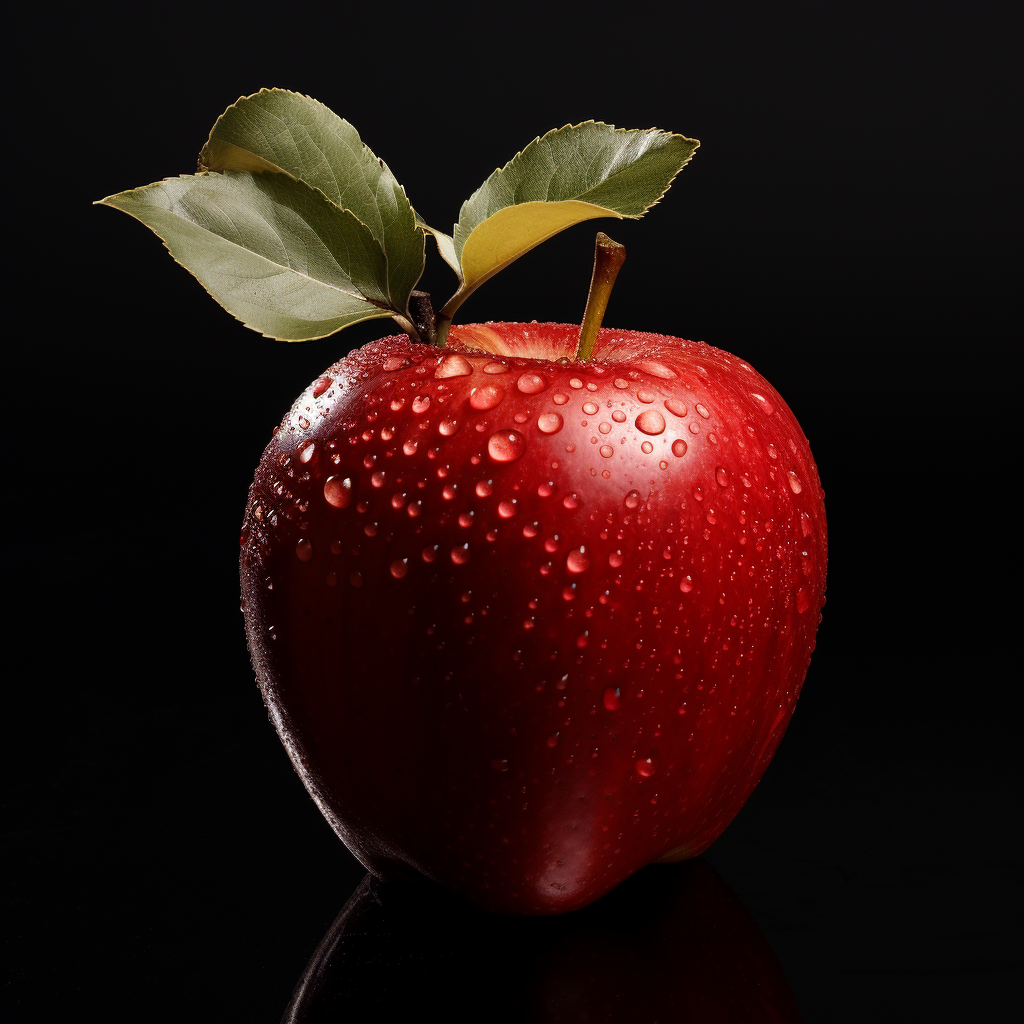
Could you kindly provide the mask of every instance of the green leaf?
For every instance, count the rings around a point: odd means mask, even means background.
[[[416,213],[416,223],[423,231],[431,234],[434,238],[440,255],[459,276],[460,285],[462,281],[462,272],[458,257],[456,253],[453,240],[451,236],[437,229],[431,227]]]
[[[369,230],[386,255],[390,295],[397,303],[411,264],[418,266],[420,276],[425,261],[424,239],[408,199],[389,168],[364,145],[354,127],[317,100],[284,89],[264,89],[253,95],[240,98],[219,117],[199,157],[200,170],[222,171],[283,172],[321,191],[331,203],[354,214]],[[400,304],[405,309],[407,294]]]
[[[690,159],[699,142],[659,130],[625,130],[594,121],[556,129],[533,141],[504,167],[495,171],[462,207],[453,238],[453,248],[461,269],[462,286],[442,313],[447,317],[482,283],[536,245],[571,225],[598,217],[639,218],[664,195],[675,176]]]
[[[306,340],[325,336],[361,320],[405,314],[408,296],[420,276],[421,263],[406,266],[394,299],[385,252],[367,227],[352,213],[333,204],[318,190],[285,174],[230,171],[172,178],[106,198],[102,203],[127,212],[149,226],[163,241],[175,259],[192,272],[217,301],[248,326],[278,340]]]

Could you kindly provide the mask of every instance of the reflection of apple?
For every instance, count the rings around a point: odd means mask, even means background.
[[[823,600],[827,543],[823,496],[807,441],[783,399],[749,365],[717,349],[664,336],[602,329],[591,360],[574,359],[579,327],[536,323],[453,326],[445,348],[414,344],[404,334],[368,345],[332,367],[299,398],[266,449],[250,493],[243,534],[242,585],[250,647],[269,709],[303,780],[340,836],[373,873],[422,873],[487,909],[549,915],[584,906],[651,861],[690,858],[708,847],[744,804],[779,743],[806,673]]]
[[[315,1024],[368,1017],[390,1020],[421,1018],[424,1006],[443,1007],[446,1021],[500,1022],[609,1021],[636,1024],[677,1021],[726,1024],[790,1023],[800,1020],[795,1001],[773,952],[739,900],[701,858],[688,863],[639,873],[608,897],[578,913],[546,920],[498,918],[462,905],[432,886],[383,884],[370,876],[360,885],[322,941],[298,985],[283,1020],[287,1024]]]

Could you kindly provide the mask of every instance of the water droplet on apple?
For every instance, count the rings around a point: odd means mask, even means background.
[[[333,383],[333,379],[330,377],[325,375],[318,379],[315,384],[312,393],[314,398],[318,398],[330,388]]]
[[[494,408],[505,398],[505,389],[493,384],[488,384],[471,390],[469,404],[473,409],[484,411]]]
[[[537,394],[545,390],[548,385],[547,381],[538,374],[530,373],[525,373],[517,380],[517,387],[520,392],[527,394]]]
[[[715,474],[718,485],[724,488],[728,487],[730,484],[730,479],[726,470],[722,467],[717,467]]]
[[[426,412],[429,408],[431,400],[428,395],[421,395],[414,398],[411,404],[412,411],[418,415]]]
[[[624,503],[627,508],[634,509],[638,507],[640,503],[640,498],[639,493],[635,490],[630,490],[625,497]]]
[[[804,588],[799,588],[797,592],[796,599],[797,611],[801,614],[805,612],[810,606],[810,600]]]
[[[457,565],[465,564],[469,559],[470,555],[468,542],[463,544],[455,546],[451,549],[450,556],[452,562]]]
[[[799,477],[795,471],[792,470],[787,473],[789,486],[791,490],[794,494],[798,494],[802,492],[803,487]]]
[[[515,500],[505,500],[500,502],[497,509],[499,516],[506,519],[515,516],[517,511]]]
[[[653,445],[648,441],[644,441],[641,445],[641,449],[644,454],[651,454],[653,451]]]
[[[644,433],[652,436],[661,434],[665,429],[666,423],[664,418],[661,413],[653,409],[649,409],[640,414],[636,419],[636,425],[639,430]]]
[[[695,407],[696,411],[702,418],[707,419],[711,416],[709,412],[701,403],[697,403]]]
[[[622,390],[629,388],[629,382],[622,378],[616,378],[613,383],[615,388]]]
[[[567,568],[570,573],[578,574],[587,570],[591,564],[584,552],[585,549],[581,547],[581,549],[570,551],[567,557],[566,564]]]
[[[647,404],[653,403],[657,396],[652,392],[646,389],[639,389],[637,393],[637,399],[641,402]]]
[[[475,492],[478,497],[484,498],[490,496],[493,490],[492,482],[480,480],[475,487]]]
[[[343,509],[348,507],[351,501],[352,483],[351,478],[343,478],[336,476],[327,477],[324,486],[324,498],[332,507]]]
[[[569,494],[563,497],[562,505],[569,510],[575,510],[579,505],[577,496],[574,492],[573,494]]]
[[[686,576],[681,580],[679,590],[684,593],[688,593],[692,591],[693,587],[693,582],[691,576]]]
[[[443,436],[453,436],[459,429],[458,421],[452,418],[445,418],[438,425],[438,431]]]
[[[499,462],[511,462],[521,457],[525,450],[525,442],[521,434],[515,431],[507,430],[500,430],[491,435],[488,441],[488,453],[492,460]]]
[[[649,777],[656,773],[656,765],[652,757],[649,757],[636,761],[636,770],[639,775],[643,777]]]
[[[307,538],[301,538],[296,545],[296,554],[301,561],[305,562],[309,562],[313,556],[313,551],[311,543]]]
[[[457,353],[447,353],[441,357],[435,369],[434,378],[444,378],[466,376],[472,374],[472,366],[465,357]]]
[[[751,393],[751,396],[765,414],[771,416],[775,411],[774,406],[770,400],[764,396],[758,393]]]
[[[621,551],[617,550],[610,553],[608,557],[608,562],[611,567],[616,568],[620,567],[624,561],[624,557]]]
[[[665,400],[664,405],[669,412],[678,417],[685,417],[687,414],[687,406],[680,400],[675,398]]]
[[[558,392],[553,395],[552,399],[556,405],[562,405],[566,404],[568,400],[568,396],[562,393]]]
[[[558,432],[563,426],[563,417],[557,413],[545,413],[538,417],[537,425],[540,431],[546,434],[553,434]]]
[[[397,579],[401,579],[407,574],[408,568],[408,559],[405,558],[392,561],[390,568],[391,575]]]
[[[490,763],[493,769],[500,772],[505,772],[509,770],[509,763],[507,759],[493,759]]]
[[[407,358],[400,356],[390,356],[383,362],[383,369],[388,372],[391,372],[408,367],[411,364]]]
[[[483,372],[496,375],[508,372],[509,367],[503,363],[494,361],[484,365]]]
[[[671,448],[673,454],[678,457],[681,457],[685,455],[687,450],[687,443],[681,438],[673,441]]]
[[[595,415],[598,411],[598,407],[595,403],[591,402],[586,402],[582,407],[583,411],[588,415]]]
[[[640,361],[636,364],[639,369],[648,374],[664,379],[671,379],[677,377],[676,373],[664,364],[659,361],[651,359],[645,359]]]
[[[610,687],[605,689],[603,696],[603,704],[605,709],[611,711],[618,710],[621,705],[621,696],[619,688],[614,688]]]
[[[604,458],[611,458],[614,454],[614,449],[609,445],[602,445],[599,450],[600,455]]]

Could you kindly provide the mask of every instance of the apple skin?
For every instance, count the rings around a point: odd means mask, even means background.
[[[666,336],[602,329],[591,361],[573,359],[578,326],[530,323],[455,326],[444,349],[412,343],[405,334],[371,343],[335,364],[303,393],[275,432],[251,485],[242,534],[241,583],[249,647],[266,705],[298,773],[333,828],[366,868],[381,877],[419,872],[485,909],[516,914],[555,914],[583,907],[650,862],[694,857],[709,846],[742,807],[781,741],[807,671],[824,598],[827,545],[823,494],[807,439],[779,394],[744,361],[710,346]]]

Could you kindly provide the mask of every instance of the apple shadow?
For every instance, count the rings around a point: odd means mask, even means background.
[[[430,883],[384,882],[367,875],[331,926],[298,983],[281,1024],[315,1024],[361,1019],[418,1019],[433,1009],[449,1022],[622,1022],[626,1024],[664,1024],[668,1021],[789,1024],[800,1020],[796,1002],[772,949],[739,899],[701,858],[689,862],[645,868],[592,905],[561,917],[503,917],[469,907]]]

